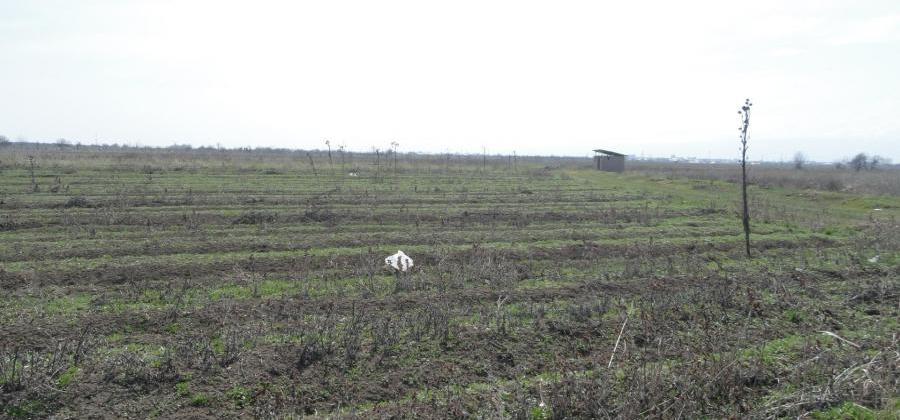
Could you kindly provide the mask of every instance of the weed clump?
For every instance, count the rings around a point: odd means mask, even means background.
[[[68,199],[64,204],[64,208],[90,208],[94,206],[84,197],[82,196],[75,196]]]
[[[233,220],[231,224],[244,224],[248,225],[257,224],[274,223],[278,217],[277,213],[269,211],[248,211],[243,213]]]

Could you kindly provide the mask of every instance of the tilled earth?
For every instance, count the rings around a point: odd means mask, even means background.
[[[0,415],[13,418],[228,417],[625,417],[773,417],[847,414],[855,411],[890,416],[897,413],[900,360],[898,341],[900,199],[881,196],[878,213],[858,205],[861,196],[753,189],[753,259],[745,258],[733,184],[606,174],[573,165],[547,167],[537,164],[430,163],[407,158],[395,169],[357,158],[354,177],[324,159],[315,175],[300,158],[259,159],[230,152],[185,156],[147,151],[125,156],[52,152],[39,155],[39,192],[31,192],[30,176],[13,154],[0,179]],[[414,271],[397,275],[383,266],[383,258],[400,248],[415,259]]]

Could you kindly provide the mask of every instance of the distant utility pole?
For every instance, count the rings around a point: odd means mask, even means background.
[[[743,209],[742,220],[745,237],[745,248],[747,257],[751,259],[750,242],[750,220],[748,204],[747,189],[747,173],[746,162],[748,146],[747,145],[747,137],[750,120],[750,110],[752,106],[750,99],[746,99],[738,114],[742,116],[741,137],[741,158],[742,180],[742,199]]]

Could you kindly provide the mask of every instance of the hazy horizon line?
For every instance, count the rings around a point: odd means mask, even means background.
[[[62,138],[50,141],[24,139],[20,138],[9,140],[10,144],[23,145],[59,146],[59,141],[64,140],[62,147],[123,148],[161,150],[210,150],[233,151],[261,151],[265,150],[274,151],[328,153],[328,148],[294,148],[279,146],[229,146],[202,144],[198,145],[188,142],[175,142],[168,146],[142,144],[138,142],[107,142],[97,143],[99,140],[90,143]],[[415,150],[395,150],[399,155],[410,154],[428,156],[436,156],[447,155],[472,157],[477,156],[500,157],[593,159],[590,152],[582,155],[570,154],[518,154],[515,150],[510,153],[453,151],[447,150],[442,152]],[[721,163],[725,161],[739,162],[739,157],[703,157],[673,154],[669,156],[623,153],[629,158],[640,161],[677,161],[681,163],[691,163],[695,161],[699,163]],[[805,158],[803,163],[810,164],[832,165],[838,163],[845,163],[858,153],[862,153],[870,157],[878,157],[883,165],[894,166],[893,159],[874,153],[858,152],[840,159],[828,160],[816,160]],[[748,162],[763,163],[787,164],[794,162],[793,155],[788,159],[780,158],[776,160],[763,157],[756,159],[748,159]],[[365,150],[343,148],[347,152],[365,154],[373,154],[377,151],[387,153],[394,150],[387,148],[377,148],[373,146]],[[335,153],[339,153],[339,147],[330,150]],[[805,155],[804,151],[797,151]]]

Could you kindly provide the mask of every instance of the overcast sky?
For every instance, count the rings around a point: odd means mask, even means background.
[[[790,1],[775,0],[733,1],[405,1],[77,1],[1,0],[0,5],[0,133],[12,139],[122,142],[164,146],[174,144],[324,148],[324,138],[356,150],[384,148],[396,140],[405,151],[498,153],[584,155],[597,146],[635,155],[660,156],[735,157],[738,145],[738,107],[746,96],[752,98],[751,158],[788,161],[797,150],[816,160],[837,160],[860,151],[900,159],[900,0]]]

